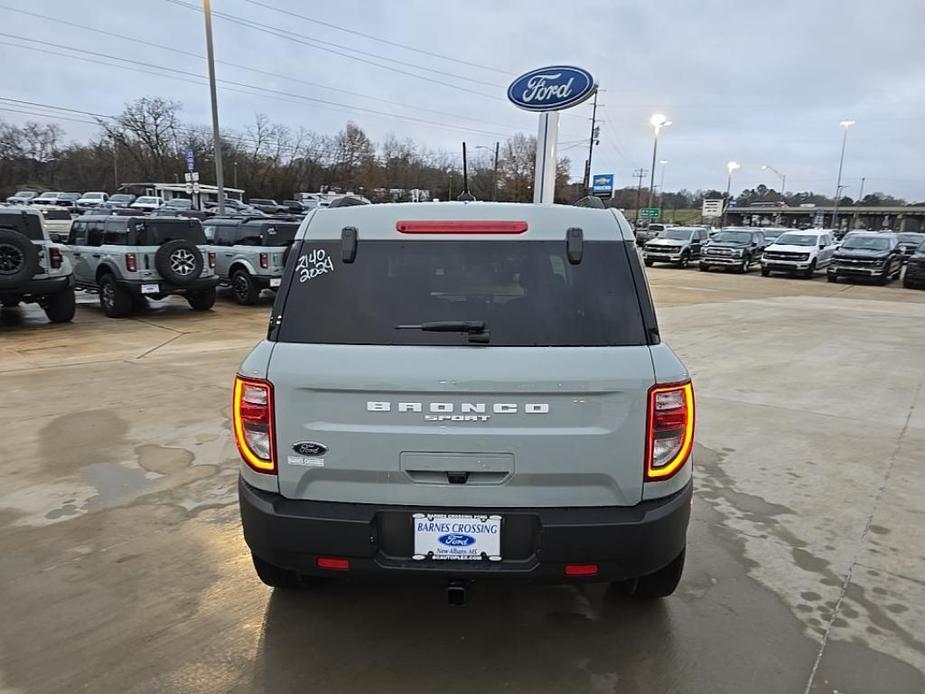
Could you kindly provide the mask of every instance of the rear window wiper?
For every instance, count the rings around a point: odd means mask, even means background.
[[[490,333],[484,321],[431,321],[418,324],[400,324],[395,327],[399,330],[418,330],[430,332],[449,332],[466,333],[470,342],[479,343],[488,343],[490,338]]]

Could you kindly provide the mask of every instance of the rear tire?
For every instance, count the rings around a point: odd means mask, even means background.
[[[827,273],[827,281],[831,283],[837,283],[838,279],[837,274]]]
[[[249,273],[245,270],[238,270],[233,274],[231,282],[232,292],[236,301],[242,305],[255,305],[259,296],[259,290]]]
[[[186,294],[186,299],[193,310],[198,311],[203,311],[210,310],[214,305],[216,298],[216,289],[213,287],[206,289],[191,291]]]
[[[76,310],[76,302],[75,293],[73,288],[69,288],[65,290],[44,298],[40,304],[44,311],[49,321],[53,323],[60,323],[69,322],[73,320]]]
[[[654,261],[650,259],[644,259],[644,262],[645,266],[650,267],[654,264]]]
[[[760,271],[762,277],[766,277],[770,276],[771,273],[769,269],[765,267],[762,267]]]
[[[680,582],[684,567],[686,548],[666,566],[656,572],[622,584],[620,588],[633,597],[645,599],[655,599],[670,596],[676,589]]]
[[[128,316],[132,313],[133,303],[132,295],[117,284],[115,278],[110,274],[106,274],[101,278],[99,286],[99,298],[101,307],[107,317],[114,318],[120,318]]]
[[[252,553],[252,559],[255,570],[259,578],[264,584],[273,588],[285,590],[298,590],[307,587],[305,583],[297,573],[271,564],[261,559]]]

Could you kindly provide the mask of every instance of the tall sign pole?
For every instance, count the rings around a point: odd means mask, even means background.
[[[539,113],[533,193],[533,202],[540,204],[550,204],[554,202],[557,164],[557,148],[560,111],[583,102],[596,93],[597,85],[591,73],[583,69],[570,66],[558,65],[533,70],[519,77],[508,87],[508,99],[521,109]]]
[[[213,45],[211,15],[211,0],[203,0],[204,4],[205,29],[206,35],[208,67],[211,99],[215,167],[219,215],[223,215],[225,211],[225,201],[221,144],[219,126],[217,98]]]
[[[559,119],[559,113],[554,111],[540,114],[537,138],[533,202],[550,204],[554,203]]]

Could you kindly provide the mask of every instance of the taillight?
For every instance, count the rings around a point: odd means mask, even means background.
[[[265,269],[269,267],[269,253],[260,253],[259,258],[260,267]]]
[[[133,272],[137,272],[137,256],[133,253],[128,253],[125,257],[126,266],[128,271]]]
[[[53,247],[49,247],[49,259],[51,268],[57,269],[61,267],[63,263],[63,257],[61,252],[59,248]]]
[[[213,252],[208,252],[208,264],[211,269],[214,269],[216,264],[216,254]]]
[[[233,423],[235,440],[242,458],[250,467],[259,472],[275,474],[277,471],[275,458],[274,429],[274,412],[272,384],[267,381],[236,376],[234,385],[233,404]]]
[[[689,459],[693,444],[694,430],[694,400],[692,383],[686,382],[679,384],[653,386],[649,391],[648,402],[645,479],[651,481],[668,479],[680,470]]]

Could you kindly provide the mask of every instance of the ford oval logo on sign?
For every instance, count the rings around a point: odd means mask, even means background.
[[[596,86],[593,76],[586,70],[570,66],[553,66],[531,71],[517,78],[508,89],[508,99],[522,109],[539,112],[561,110],[575,105],[587,99],[594,93]]]
[[[469,535],[461,533],[452,533],[439,536],[438,541],[442,544],[451,547],[464,547],[469,546],[475,543],[476,539]]]

